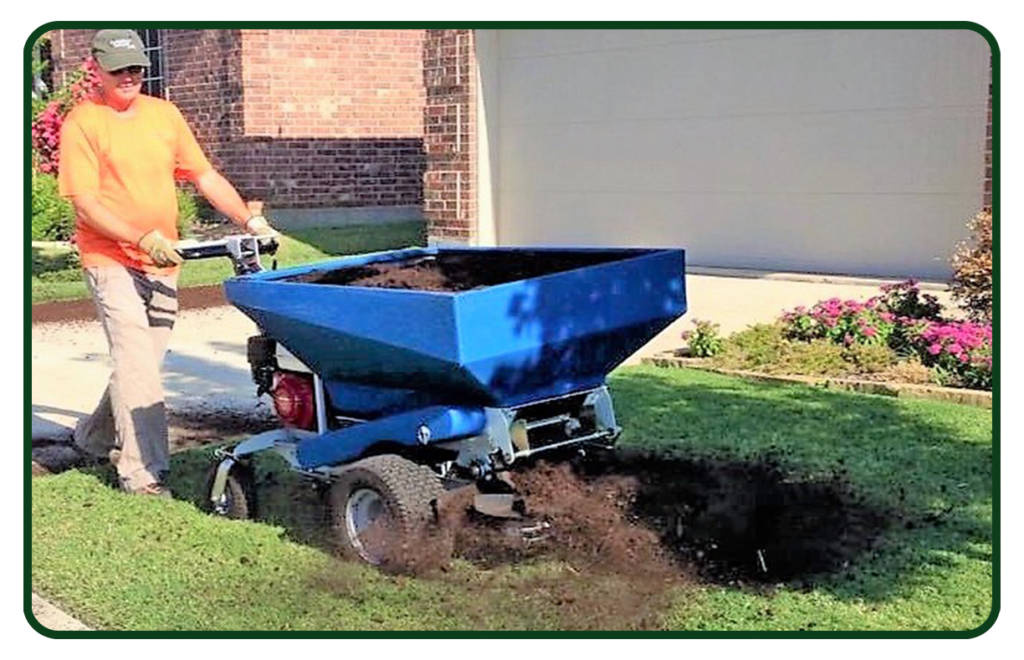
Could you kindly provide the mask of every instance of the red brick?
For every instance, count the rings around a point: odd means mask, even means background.
[[[163,35],[170,97],[182,110],[212,162],[247,196],[259,195],[271,206],[356,206],[379,203],[413,205],[423,202],[423,110],[426,97],[422,73],[424,30],[165,30]],[[58,73],[73,70],[87,53],[93,30],[60,30],[53,33]],[[312,67],[304,65],[307,57],[315,61]],[[358,186],[352,175],[358,170]]]

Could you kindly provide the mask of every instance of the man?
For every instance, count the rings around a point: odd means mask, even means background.
[[[86,279],[109,344],[113,371],[107,390],[92,416],[78,425],[71,447],[84,457],[114,461],[124,491],[169,497],[164,479],[169,467],[168,433],[160,373],[160,367],[177,311],[177,276],[182,257],[175,251],[177,210],[175,179],[190,180],[215,208],[252,235],[276,234],[264,217],[252,214],[234,187],[210,165],[179,110],[170,102],[141,94],[144,71],[150,64],[139,35],[129,30],[99,30],[91,45],[101,81],[100,98],[85,101],[71,111],[62,126],[58,180],[61,194],[70,199],[77,214],[76,239]]]

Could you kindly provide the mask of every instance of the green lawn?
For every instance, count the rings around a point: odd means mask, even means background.
[[[971,407],[751,382],[698,371],[636,367],[619,369],[610,379],[625,444],[690,457],[718,457],[742,461],[775,456],[792,478],[810,478],[844,468],[849,482],[870,502],[901,510],[907,519],[931,523],[890,527],[872,552],[857,559],[849,569],[808,588],[784,585],[770,590],[701,583],[676,588],[653,622],[655,628],[680,631],[785,630],[832,631],[968,631],[983,625],[992,608],[992,412]],[[201,450],[175,456],[173,488],[180,500],[165,502],[123,496],[109,488],[97,474],[75,472],[32,480],[32,583],[36,590],[96,627],[138,630],[432,630],[613,628],[615,623],[581,615],[600,611],[601,601],[617,591],[607,577],[573,576],[555,562],[485,571],[461,562],[441,578],[393,577],[331,558],[318,539],[319,513],[314,507],[269,507],[260,523],[220,520],[196,511],[202,469],[208,463]],[[550,576],[576,581],[573,599],[550,587]],[[277,473],[261,466],[262,482]]]
[[[337,255],[354,254],[425,244],[425,228],[422,222],[402,222],[338,227],[291,230],[283,237],[277,259],[279,268],[318,261]],[[60,248],[33,248],[32,261],[32,303],[89,297],[80,270],[74,261],[70,249]],[[187,262],[182,268],[179,286],[184,287],[218,284],[233,275],[231,264],[226,258]]]

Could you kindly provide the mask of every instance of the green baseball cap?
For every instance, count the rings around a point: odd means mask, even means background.
[[[144,52],[144,45],[140,37],[135,31],[130,30],[109,29],[97,31],[92,44],[92,54],[103,69],[108,72],[132,66],[150,67],[151,63]]]

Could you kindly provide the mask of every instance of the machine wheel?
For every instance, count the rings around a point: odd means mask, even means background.
[[[401,569],[411,568],[435,561],[447,562],[451,552],[436,532],[436,504],[443,491],[440,479],[429,469],[396,455],[378,455],[354,463],[341,472],[331,489],[332,527],[338,548],[342,554],[378,566]]]
[[[229,471],[222,500],[217,506],[209,499],[219,464],[215,464],[209,472],[203,493],[205,509],[209,512],[232,519],[251,519],[256,517],[256,506],[254,476],[250,467],[242,464],[235,464]]]

